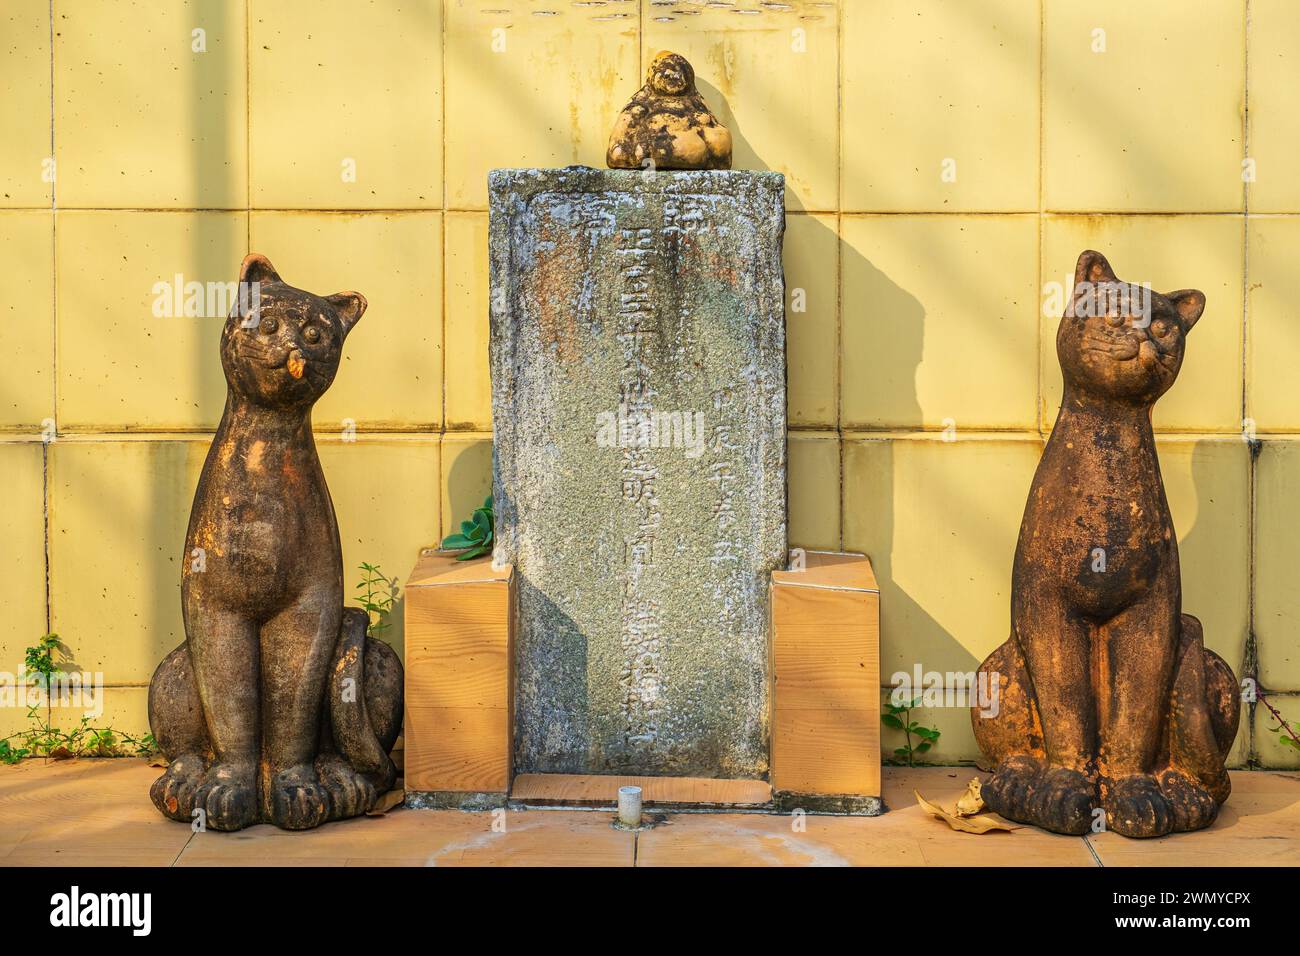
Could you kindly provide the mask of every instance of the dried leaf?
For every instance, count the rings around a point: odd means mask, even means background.
[[[973,778],[968,785],[967,792],[958,799],[955,808],[955,815],[963,817],[970,817],[985,809],[986,805],[982,798],[981,791],[981,781],[977,778]]]
[[[981,834],[996,830],[1001,831],[1012,831],[1020,828],[995,816],[986,814],[969,817],[960,817],[946,811],[922,797],[919,792],[914,790],[914,794],[922,808],[928,813],[943,820],[954,830],[968,833]]]
[[[165,768],[169,766],[169,762],[161,753],[157,753],[148,760],[148,766],[152,767]]]
[[[404,801],[404,789],[399,785],[380,796],[374,807],[367,811],[367,816],[382,816],[396,807],[403,805]]]

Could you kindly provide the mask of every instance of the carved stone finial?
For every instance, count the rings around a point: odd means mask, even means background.
[[[696,88],[694,71],[685,57],[663,50],[650,63],[645,84],[622,111],[611,135],[607,155],[607,165],[612,168],[638,169],[650,167],[662,169],[730,169],[732,159],[731,133],[719,123]]]

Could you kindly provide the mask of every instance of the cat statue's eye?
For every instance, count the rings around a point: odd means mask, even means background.
[[[305,341],[311,344],[317,344],[321,338],[319,329],[314,326],[309,326],[304,330],[303,335]]]
[[[260,323],[259,328],[262,333],[267,335],[274,334],[278,329],[278,321],[270,317],[264,317]]]

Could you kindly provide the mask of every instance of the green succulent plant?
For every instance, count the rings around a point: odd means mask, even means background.
[[[466,549],[456,560],[467,560],[491,553],[494,536],[494,522],[493,499],[490,495],[485,500],[484,505],[474,511],[470,520],[461,522],[460,532],[447,536],[442,543],[443,548],[449,550]]]

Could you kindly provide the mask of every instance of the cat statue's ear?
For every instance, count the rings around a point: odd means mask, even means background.
[[[1174,306],[1182,321],[1185,331],[1190,331],[1202,314],[1205,306],[1205,295],[1199,290],[1189,289],[1170,293],[1166,296]]]
[[[251,253],[242,261],[239,279],[240,283],[282,282],[282,280],[269,260],[265,256],[258,253]]]
[[[326,301],[330,302],[337,312],[343,325],[345,337],[352,328],[360,319],[366,310],[368,303],[364,296],[354,291],[347,291],[334,294],[326,297]]]
[[[1086,250],[1080,256],[1076,265],[1075,280],[1076,290],[1080,283],[1088,283],[1095,284],[1105,282],[1119,282],[1106,258],[1101,253],[1091,250]]]

